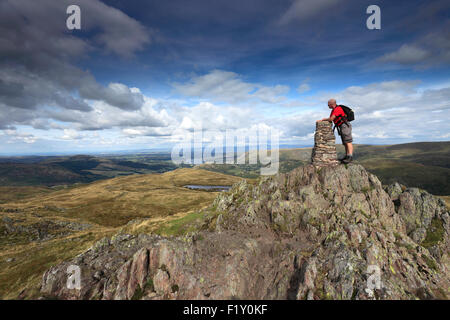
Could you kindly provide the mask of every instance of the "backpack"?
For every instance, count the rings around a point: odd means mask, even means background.
[[[353,121],[355,119],[353,110],[350,108],[344,105],[336,105],[342,108],[345,114],[345,119],[342,121],[347,122],[347,121],[349,122]],[[341,135],[341,134],[339,129],[340,128],[335,125],[333,129],[333,133],[336,128],[337,127],[338,129],[338,134]],[[341,115],[340,117],[342,117]]]
[[[350,122],[354,120],[355,119],[353,110],[350,108],[344,105],[337,105],[340,106],[342,108],[346,116],[346,120]]]

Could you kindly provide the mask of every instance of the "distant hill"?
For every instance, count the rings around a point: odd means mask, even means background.
[[[371,145],[356,145],[355,154],[360,162],[361,161],[379,159],[393,159],[416,163],[428,166],[436,166],[450,169],[450,141],[445,142],[425,142],[411,143],[392,145],[377,146]],[[344,149],[341,144],[337,149],[343,153]]]
[[[67,156],[59,157],[22,157],[0,158],[0,186],[23,186],[40,185],[49,186],[78,183],[85,183],[94,181],[123,175],[166,172],[178,168],[170,160],[170,156],[164,154],[156,157],[152,156],[147,157],[140,156],[140,161],[134,161],[131,155],[105,158],[86,155]]]
[[[354,161],[363,165],[368,171],[377,175],[384,184],[389,184],[396,181],[408,186],[422,188],[433,194],[440,195],[450,195],[450,141],[444,142],[423,142],[392,145],[354,145]],[[312,148],[299,148],[295,149],[280,149],[280,172],[285,173],[290,171],[294,168],[310,162]],[[259,175],[259,165],[199,165],[204,169],[238,176],[254,178]],[[344,153],[344,148],[341,144],[337,144],[338,157],[342,157]]]
[[[440,195],[450,195],[450,142],[419,142],[417,143],[412,143],[382,146],[357,145],[355,148],[355,159],[365,167],[369,171],[375,174],[379,177],[383,184],[389,184],[397,181],[408,186],[422,188],[433,194]],[[338,150],[343,154],[344,150],[343,146],[339,146]]]
[[[41,156],[0,158],[0,186],[44,186],[67,185],[78,183],[85,183],[103,179],[132,174],[161,173],[173,170],[179,167],[171,162],[170,153],[141,153],[100,157],[84,155],[68,156]],[[409,186],[422,188],[433,194],[440,195],[450,195],[450,141],[445,142],[423,142],[392,145],[355,145],[354,158],[356,162],[361,164],[369,171],[377,175],[384,184],[389,184],[396,181]],[[310,162],[312,148],[280,149],[280,173],[286,173],[295,168]],[[260,165],[221,165],[202,164],[198,167],[211,171],[247,178],[255,178],[259,176],[260,170]],[[337,143],[338,156],[342,156],[345,148]]]

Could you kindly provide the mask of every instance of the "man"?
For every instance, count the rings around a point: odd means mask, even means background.
[[[341,137],[342,142],[345,147],[346,155],[345,157],[339,160],[346,164],[351,162],[353,160],[352,129],[350,122],[346,121],[345,114],[344,110],[336,104],[336,100],[331,98],[328,102],[328,107],[332,110],[329,118],[324,118],[315,122],[325,121],[334,122],[335,126],[336,126]]]

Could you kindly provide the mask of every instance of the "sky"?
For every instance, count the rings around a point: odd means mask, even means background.
[[[88,153],[160,148],[170,148],[194,129],[215,130],[247,130],[259,126],[279,130],[281,145],[313,146],[315,120],[330,116],[327,101],[331,98],[354,109],[356,121],[352,122],[354,143],[369,144],[392,144],[423,141],[450,141],[450,1],[282,0],[189,0],[146,1],[126,0],[0,0],[0,154]],[[66,25],[68,5],[79,5],[81,13],[81,29],[69,30]],[[381,13],[381,29],[367,29],[366,22],[370,15],[365,11],[372,4],[378,5]]]

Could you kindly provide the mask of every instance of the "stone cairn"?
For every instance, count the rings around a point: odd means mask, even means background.
[[[320,122],[316,123],[316,129],[314,139],[314,147],[312,153],[312,164],[318,166],[331,165],[335,165],[340,163],[337,159],[337,156],[335,144],[335,136],[333,132],[331,122],[325,121]]]

